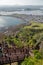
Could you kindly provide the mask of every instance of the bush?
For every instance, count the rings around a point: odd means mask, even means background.
[[[38,52],[35,56],[36,59],[41,59],[41,54],[39,53]]]
[[[20,64],[23,65],[34,65],[34,61],[33,58],[29,57],[30,58],[25,58],[25,60]]]

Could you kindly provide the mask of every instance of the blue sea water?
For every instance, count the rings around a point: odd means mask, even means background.
[[[15,25],[14,26],[19,24],[26,23],[22,20],[14,17],[10,17],[6,16],[7,17],[3,16],[0,16],[0,27],[7,27],[11,26]]]

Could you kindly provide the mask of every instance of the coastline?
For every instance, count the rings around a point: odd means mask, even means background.
[[[34,21],[39,22],[43,22],[43,15],[33,15],[21,14],[12,14],[10,15],[0,15],[1,16],[6,16],[18,18],[23,20],[27,22]]]
[[[15,33],[19,31],[23,26],[29,25],[31,21],[35,22],[39,22],[43,23],[43,15],[32,15],[20,14],[14,14],[10,15],[0,15],[1,16],[6,16],[18,18],[23,20],[27,23],[20,24],[15,26],[9,26],[9,27],[5,29],[6,28],[2,28],[3,32],[1,32],[8,35],[11,34],[13,31]]]

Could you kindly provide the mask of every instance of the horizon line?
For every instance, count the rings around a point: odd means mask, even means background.
[[[17,4],[13,5],[0,5],[1,6],[43,6],[43,5],[27,5],[29,4],[22,5]]]

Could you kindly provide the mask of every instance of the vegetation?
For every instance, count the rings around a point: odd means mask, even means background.
[[[43,60],[39,59],[39,60],[35,58],[31,57],[27,57],[29,58],[25,58],[23,62],[22,61],[21,65],[43,65]]]
[[[24,59],[24,61],[21,63],[21,65],[41,65],[42,64],[43,65],[43,58],[42,57],[43,52],[41,53],[41,51],[40,51],[40,46],[41,46],[40,44],[42,43],[42,45],[43,45],[42,41],[43,41],[43,23],[39,23],[39,22],[31,22],[30,25],[27,26],[24,26],[22,29],[20,29],[20,31],[14,36],[12,34],[11,36],[6,36],[5,39],[4,39],[7,43],[9,47],[12,47],[12,43],[15,44],[16,46],[20,47],[20,48],[24,46],[29,46],[29,48],[33,50],[33,54],[35,55],[33,57],[29,56],[29,57]],[[38,44],[39,48],[37,47]],[[40,46],[39,46],[40,45]],[[36,47],[37,47],[37,48]],[[38,49],[37,49],[38,48]],[[42,51],[43,51],[43,50]]]
[[[31,56],[27,58],[23,59],[25,60],[20,64],[23,65],[41,65],[42,64],[43,65],[42,61],[43,61],[42,57],[39,51],[38,50],[34,50],[34,57],[31,57]]]
[[[21,31],[17,33],[16,36],[11,36],[7,37],[6,41],[7,39],[7,43],[9,40],[9,42],[13,40],[14,44],[15,44],[20,47],[29,45],[30,47],[34,47],[35,44],[36,46],[36,44],[41,42],[43,39],[43,24],[41,23],[32,22],[30,26],[26,26],[20,30]]]

